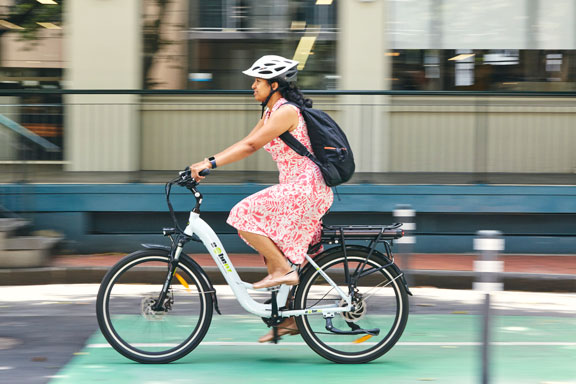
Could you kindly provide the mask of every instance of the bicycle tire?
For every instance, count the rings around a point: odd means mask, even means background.
[[[205,336],[211,322],[213,311],[213,299],[203,275],[183,254],[180,259],[177,270],[173,276],[168,297],[170,310],[156,312],[151,308],[157,298],[166,279],[170,257],[168,251],[158,250],[141,250],[126,256],[110,269],[103,279],[98,293],[96,308],[98,323],[102,334],[114,349],[127,358],[142,363],[167,363],[180,359],[195,349]]]
[[[322,357],[337,363],[365,363],[381,357],[394,346],[401,336],[408,320],[409,304],[407,290],[397,269],[385,256],[375,251],[367,262],[367,271],[373,268],[376,272],[358,280],[357,288],[359,294],[355,302],[356,310],[347,314],[335,314],[332,320],[335,327],[345,331],[353,329],[348,323],[353,323],[364,329],[380,329],[378,336],[370,336],[365,334],[355,335],[344,335],[332,333],[326,329],[326,319],[321,315],[305,315],[296,317],[297,324],[303,338],[310,348]],[[315,268],[308,268],[303,274],[295,296],[296,309],[306,309],[319,304],[343,304],[340,297]],[[315,260],[321,270],[328,274],[344,292],[348,294],[348,287],[345,282],[344,255],[342,250],[329,250]],[[352,246],[347,251],[350,276],[355,268],[366,260],[369,250],[363,247]]]

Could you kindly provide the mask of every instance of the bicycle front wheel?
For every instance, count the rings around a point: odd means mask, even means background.
[[[170,258],[168,252],[156,250],[137,251],[125,257],[106,274],[99,289],[97,301],[97,316],[101,331],[113,348],[123,355],[135,361],[143,363],[167,363],[183,357],[195,348],[205,336],[211,321],[213,309],[213,300],[203,276],[187,260],[181,260],[174,274],[161,310],[154,310],[167,277]]]
[[[353,287],[353,311],[344,313],[335,313],[331,320],[334,327],[342,331],[349,332],[359,328],[378,332],[355,334],[338,334],[327,329],[327,322],[323,315],[315,314],[300,316],[295,319],[306,343],[317,353],[325,358],[338,363],[365,363],[380,357],[393,347],[402,334],[407,322],[409,307],[406,289],[397,270],[390,265],[390,261],[381,254],[373,254],[367,261],[368,251],[363,249],[349,249],[347,253],[348,275],[347,280],[344,253],[340,251],[318,258],[317,264],[337,285],[345,294],[349,293],[348,280],[365,261],[362,275]],[[296,305],[301,309],[310,309],[331,306],[344,306],[345,302],[338,293],[321,275],[318,270],[311,268],[302,277],[295,298]]]

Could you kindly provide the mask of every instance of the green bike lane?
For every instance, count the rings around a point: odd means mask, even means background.
[[[125,358],[110,347],[98,331],[88,340],[85,347],[52,379],[51,384],[105,383],[140,384],[178,383],[266,383],[295,382],[299,384],[324,382],[335,383],[367,383],[384,382],[397,384],[429,382],[448,383],[478,383],[481,370],[480,326],[482,317],[464,314],[413,314],[399,343],[381,358],[368,364],[354,365],[335,364],[315,354],[298,335],[286,337],[278,344],[259,344],[254,341],[266,331],[265,325],[256,317],[245,315],[233,315],[215,316],[208,334],[201,345],[180,361],[163,365],[149,365],[139,364]],[[545,384],[576,384],[576,319],[571,317],[519,316],[498,316],[493,319],[491,358],[492,383]]]

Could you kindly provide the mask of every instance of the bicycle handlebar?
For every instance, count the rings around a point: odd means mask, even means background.
[[[179,172],[179,177],[171,181],[171,184],[176,183],[181,186],[187,187],[188,188],[192,188],[198,185],[198,183],[195,179],[191,177],[191,172],[188,166],[184,170]],[[206,176],[210,174],[210,169],[206,168],[199,173],[200,176]]]
[[[184,235],[184,231],[180,227],[176,218],[174,210],[170,200],[171,187],[175,184],[185,187],[193,193],[196,200],[196,204],[192,211],[199,213],[202,200],[202,194],[195,188],[199,183],[191,176],[191,172],[188,166],[184,170],[179,172],[179,176],[169,182],[165,186],[165,192],[167,204],[169,208],[170,214],[174,223],[175,227],[180,234]],[[210,169],[203,169],[199,174],[201,176],[206,176],[210,174]]]

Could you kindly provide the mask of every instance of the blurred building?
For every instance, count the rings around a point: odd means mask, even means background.
[[[550,91],[572,90],[576,71],[576,33],[573,21],[576,5],[572,0],[467,0],[367,0],[363,1],[313,0],[273,0],[264,2],[252,0],[135,0],[105,4],[95,0],[88,0],[76,5],[71,1],[62,5],[67,15],[61,29],[44,29],[36,42],[19,40],[17,32],[2,34],[0,64],[0,87],[61,86],[70,76],[65,70],[74,71],[76,53],[65,47],[65,39],[82,42],[83,47],[93,47],[95,62],[112,61],[109,56],[98,56],[98,43],[105,41],[112,53],[115,47],[132,56],[133,69],[116,62],[118,77],[125,69],[130,74],[144,70],[151,81],[133,84],[135,88],[174,89],[246,89],[246,83],[237,73],[263,54],[274,53],[302,60],[301,85],[306,89],[365,89],[354,76],[360,71],[365,82],[373,82],[371,89],[425,90],[517,90]],[[72,29],[76,20],[85,17],[93,21],[85,26],[90,33],[74,35]],[[109,75],[104,69],[91,72],[91,77],[105,82]],[[98,9],[105,10],[106,22],[91,18]],[[122,33],[108,36],[115,23],[122,27]],[[17,2],[13,0],[3,0],[0,6]],[[78,88],[72,81],[65,87]],[[147,58],[153,63],[149,66],[145,62]]]
[[[189,158],[189,152],[217,151],[222,145],[212,136],[237,138],[253,126],[256,113],[222,107],[223,103],[250,103],[250,98],[168,95],[109,94],[106,90],[229,90],[248,89],[250,81],[240,73],[263,54],[279,54],[301,61],[300,84],[303,89],[326,89],[380,91],[392,90],[549,91],[573,91],[576,72],[576,28],[572,21],[576,6],[572,0],[323,0],[108,0],[41,0],[62,11],[62,23],[42,23],[47,26],[34,42],[19,40],[20,26],[0,23],[4,32],[0,38],[0,90],[17,88],[99,90],[100,94],[48,95],[5,96],[5,115],[64,147],[65,170],[86,171],[173,170]],[[445,109],[428,110],[429,99],[347,95],[320,99],[320,106],[329,109],[347,128],[360,154],[359,172],[572,172],[576,165],[570,146],[574,139],[566,128],[574,111],[567,109],[552,115],[559,134],[550,136],[545,130],[551,115],[543,110],[549,105],[560,108],[559,102],[534,99],[505,115],[483,109],[479,119],[477,99],[443,101]],[[54,120],[38,122],[27,105],[44,103],[46,109],[55,107]],[[173,106],[198,103],[220,105],[218,117],[207,117],[211,108],[198,107],[178,114],[177,124]],[[258,157],[230,169],[249,170],[270,170],[273,165]],[[526,111],[536,112],[535,106],[544,108],[530,123],[534,130],[517,138],[513,127],[528,127]],[[188,134],[197,129],[198,147],[184,146],[175,131]],[[547,159],[534,158],[539,149],[526,138],[553,150],[555,157]],[[3,0],[0,4],[19,4],[22,0]],[[7,149],[0,157],[9,159],[14,154]],[[485,126],[487,133],[478,132],[475,128]],[[46,154],[35,159],[55,159]],[[166,160],[167,150],[175,155]],[[231,122],[223,118],[234,115]]]
[[[419,213],[419,252],[468,252],[475,230],[495,227],[510,235],[510,252],[571,252],[576,244],[573,187],[523,187],[454,185],[466,183],[510,184],[510,174],[522,179],[521,184],[540,183],[575,184],[576,165],[575,94],[552,91],[574,91],[576,37],[574,21],[576,2],[569,0],[266,0],[41,0],[63,11],[62,22],[38,21],[46,25],[34,42],[19,39],[21,26],[0,21],[0,161],[1,171],[16,163],[14,176],[21,177],[20,164],[29,164],[34,171],[42,167],[57,170],[42,182],[68,180],[95,183],[126,182],[134,174],[143,182],[155,171],[174,171],[216,152],[247,134],[257,122],[261,108],[248,93],[208,93],[204,90],[249,90],[250,80],[240,73],[263,54],[278,54],[301,61],[300,84],[303,89],[354,91],[313,95],[315,106],[324,109],[345,128],[355,154],[358,176],[350,194],[337,202],[335,212],[347,222],[353,217],[361,223],[381,223],[397,203],[410,203]],[[76,186],[61,184],[44,189],[35,201],[17,185],[7,188],[5,207],[16,212],[35,212],[38,225],[58,229],[90,251],[116,250],[119,240],[132,247],[135,232],[143,239],[155,231],[166,209],[156,184],[142,194],[142,184]],[[226,166],[225,171],[237,171],[236,182],[252,181],[253,172],[277,170],[267,153],[261,151],[245,160]],[[251,186],[230,185],[217,190],[218,198],[207,210],[218,220],[242,194],[254,192]],[[36,133],[63,148],[62,153],[49,153],[22,138],[21,128]],[[549,93],[500,94],[496,93],[399,93],[394,91],[544,91]],[[30,0],[0,0],[0,10],[4,4],[40,4]],[[382,187],[382,178],[401,185]],[[13,92],[22,88],[36,89],[35,93]],[[49,93],[55,87],[70,93]],[[412,187],[410,183],[435,185]]]

